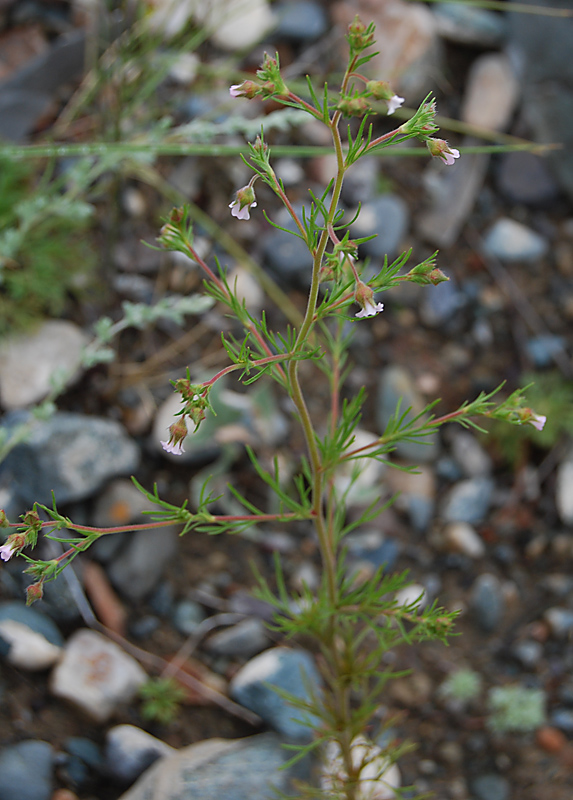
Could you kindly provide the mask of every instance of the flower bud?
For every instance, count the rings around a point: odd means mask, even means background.
[[[180,455],[184,452],[183,443],[188,433],[187,425],[185,420],[185,416],[181,416],[169,427],[170,437],[167,441],[161,441],[161,444],[164,450],[175,455]]]
[[[370,107],[366,99],[361,96],[356,97],[342,97],[336,107],[340,111],[347,117],[356,116],[362,116],[369,111]]]
[[[36,583],[29,585],[26,590],[27,599],[26,600],[26,605],[28,606],[35,602],[35,601],[43,599],[43,580],[41,580]]]
[[[374,30],[375,26],[371,23],[368,27],[361,21],[357,14],[352,23],[349,25],[347,39],[350,45],[351,49],[359,52],[365,49],[374,43]]]

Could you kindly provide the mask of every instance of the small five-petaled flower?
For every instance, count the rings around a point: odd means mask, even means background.
[[[8,542],[1,546],[0,547],[0,558],[4,561],[8,561],[14,554],[16,550],[14,546],[13,542]]]

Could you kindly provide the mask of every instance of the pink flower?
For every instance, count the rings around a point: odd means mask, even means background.
[[[401,107],[405,100],[405,98],[396,95],[392,95],[392,97],[387,100],[388,105],[388,109],[387,114],[392,115],[397,109]]]
[[[543,415],[539,415],[531,411],[532,417],[527,421],[539,431],[542,431],[546,422],[547,417]]]
[[[9,561],[14,554],[17,548],[15,548],[13,542],[8,542],[1,546],[0,547],[0,556],[3,561]]]
[[[239,85],[232,85],[229,90],[231,97],[235,98],[238,97],[242,96],[242,84],[237,84]]]
[[[380,303],[375,304],[369,300],[365,300],[362,310],[356,313],[354,317],[362,318],[374,316],[383,311],[384,305]]]

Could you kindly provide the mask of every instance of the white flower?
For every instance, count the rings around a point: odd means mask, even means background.
[[[442,157],[447,165],[453,165],[455,160],[460,157],[459,149],[451,148],[448,150],[443,152]]]
[[[256,207],[257,203],[255,202],[249,205],[246,205],[241,208],[241,204],[239,199],[235,199],[229,206],[232,215],[241,220],[250,220],[250,208]]]
[[[242,89],[241,91],[242,84],[237,84],[239,85],[234,85],[230,86],[229,92],[232,98],[233,97],[234,98],[242,96]]]
[[[387,101],[388,105],[388,109],[387,114],[391,115],[405,102],[405,98],[396,95],[392,95],[392,97]]]
[[[357,318],[361,318],[374,316],[383,311],[384,307],[383,303],[379,303],[375,304],[369,300],[365,300],[364,305],[361,311],[357,312],[355,315]]]
[[[539,415],[533,412],[532,413],[532,418],[527,421],[539,431],[542,431],[546,422],[547,417],[543,415]]]
[[[161,445],[166,452],[171,453],[175,455],[180,455],[185,452],[183,446],[183,441],[176,442],[170,441],[161,441]]]
[[[13,547],[13,543],[8,542],[1,546],[0,547],[0,558],[4,561],[8,562],[14,554],[16,548]]]

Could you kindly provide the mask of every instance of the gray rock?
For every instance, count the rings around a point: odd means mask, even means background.
[[[0,604],[0,640],[6,644],[7,650],[5,657],[10,664],[26,671],[40,671],[48,668],[58,661],[61,655],[63,643],[63,639],[56,625],[42,613],[19,602],[8,602]]]
[[[554,637],[560,639],[564,639],[569,637],[573,631],[573,610],[559,607],[551,607],[544,612],[544,617],[548,624]]]
[[[509,44],[516,61],[522,64],[522,84],[528,97],[534,97],[536,102],[524,104],[524,115],[533,132],[534,139],[539,142],[560,142],[563,148],[548,154],[547,159],[559,184],[573,197],[573,63],[570,57],[571,43],[571,33],[569,21],[562,18],[520,13],[508,13]],[[571,9],[571,3],[567,0],[527,0],[528,3],[548,7]]]
[[[201,605],[191,600],[183,600],[176,604],[173,614],[173,623],[177,630],[183,635],[188,636],[194,634],[206,617],[205,613]]]
[[[108,568],[108,573],[111,581],[124,595],[135,601],[140,600],[154,588],[161,578],[167,564],[174,556],[177,551],[179,538],[179,529],[174,527],[146,530],[128,534],[116,534],[116,536],[127,536],[128,544],[119,554],[115,556]]]
[[[486,553],[486,549],[483,541],[472,526],[465,522],[461,521],[451,522],[445,526],[443,534],[443,540],[445,548],[448,552],[460,553],[471,558],[478,559],[483,557]]]
[[[58,503],[65,503],[86,498],[92,495],[110,478],[131,473],[138,467],[140,450],[117,421],[68,412],[58,412],[46,421],[35,420],[25,412],[12,412],[5,417],[5,423],[9,428],[22,423],[30,423],[30,434],[28,440],[14,448],[4,463],[4,468],[13,478],[22,497],[29,503],[38,502],[51,505],[51,493],[54,492]]]
[[[470,598],[470,604],[475,622],[484,632],[491,633],[496,629],[501,621],[505,611],[505,604],[502,587],[497,577],[493,574],[485,573],[477,578],[472,587]]]
[[[570,709],[556,707],[551,713],[549,723],[569,735],[573,735],[573,711]]]
[[[451,245],[455,242],[482,188],[489,164],[489,156],[485,154],[463,154],[463,147],[481,144],[476,138],[466,137],[461,144],[462,157],[452,166],[445,166],[436,159],[429,169],[426,181],[432,196],[431,208],[419,218],[419,232],[428,241],[442,247]],[[509,59],[502,54],[484,54],[475,60],[467,80],[462,110],[462,119],[466,124],[498,130],[504,130],[510,121],[518,99],[519,86]]]
[[[251,0],[247,3],[241,0],[202,0],[195,12],[199,22],[211,33],[211,40],[218,47],[226,51],[235,52],[246,50],[261,40],[264,36],[274,25],[274,19],[268,0]]]
[[[526,349],[528,354],[536,368],[541,369],[551,366],[555,356],[564,352],[566,347],[566,342],[564,337],[550,334],[543,334],[527,340]]]
[[[309,768],[307,759],[287,769],[280,769],[292,754],[281,746],[281,741],[275,734],[267,734],[236,740],[213,739],[200,742],[178,751],[175,755],[163,759],[149,769],[131,789],[121,796],[121,800],[196,800],[272,800],[278,792],[290,795],[295,788],[293,779],[309,779]]]
[[[453,486],[447,494],[442,509],[442,516],[444,520],[452,522],[458,521],[476,525],[484,519],[490,507],[494,485],[491,479],[484,477],[479,477],[461,481]]]
[[[436,20],[438,33],[444,38],[459,44],[488,48],[499,46],[503,41],[507,32],[507,25],[504,17],[500,14],[476,7],[445,3],[439,3],[432,9]]]
[[[359,203],[363,203],[371,201],[375,193],[379,174],[380,163],[378,157],[369,157],[367,156],[356,161],[345,174],[341,197],[344,203],[351,207],[356,208]]]
[[[26,606],[24,602],[11,601],[0,603],[0,621],[9,620],[20,623],[41,636],[56,647],[62,647],[65,642],[58,628],[50,618],[35,608]]]
[[[272,689],[273,685],[298,698],[309,700],[308,688],[315,692],[320,691],[320,677],[311,655],[302,650],[277,647],[266,651],[249,661],[233,678],[229,687],[230,695],[238,702],[261,716],[263,720],[277,732],[296,741],[309,741],[312,734],[311,725],[317,721],[312,716],[292,707]]]
[[[509,800],[510,796],[510,785],[507,779],[500,775],[492,773],[481,775],[471,782],[471,789],[477,800]]]
[[[360,252],[363,256],[382,260],[386,255],[392,260],[400,251],[401,244],[408,231],[409,223],[409,212],[407,204],[401,197],[391,194],[385,194],[365,203],[362,207],[358,218],[351,227],[351,234],[355,239],[376,234],[376,239],[369,240],[360,246]]]
[[[147,675],[137,662],[116,644],[99,633],[85,629],[79,629],[67,642],[62,660],[52,672],[50,684],[51,692],[56,696],[69,701],[83,711],[97,722],[105,722],[119,706],[132,700],[140,686],[147,681]]]
[[[37,122],[46,112],[53,102],[53,95],[62,84],[67,83],[76,76],[80,76],[84,68],[85,32],[81,30],[60,38],[54,46],[33,60],[6,80],[0,83],[0,138],[12,141],[23,141],[34,128]]]
[[[287,233],[282,230],[273,229],[263,235],[261,244],[264,261],[268,267],[281,282],[287,285],[301,286],[306,287],[310,285],[312,266],[312,259],[306,246],[302,240],[293,234]],[[285,220],[278,223],[289,230],[295,230],[294,223]]]
[[[449,281],[440,283],[436,286],[425,287],[424,299],[420,309],[420,315],[423,322],[427,325],[433,327],[443,327],[447,330],[452,328],[460,320],[455,317],[468,303],[468,298],[459,289],[455,280],[451,276]]]
[[[259,618],[248,618],[235,625],[219,631],[211,636],[205,644],[205,649],[216,655],[225,656],[235,656],[243,658],[250,658],[268,647],[271,643],[264,624]]]
[[[424,405],[418,393],[408,372],[400,366],[391,366],[385,368],[380,375],[378,391],[378,400],[376,412],[378,426],[380,433],[384,431],[389,420],[395,413],[399,401],[401,413],[405,412],[408,408],[412,409],[407,419],[412,417],[423,409]],[[425,463],[435,460],[438,454],[438,437],[436,432],[427,436],[421,437],[420,441],[399,442],[395,451],[401,457],[412,461]]]
[[[535,640],[523,640],[516,643],[512,649],[513,656],[527,669],[533,669],[538,665],[543,655],[543,645]]]
[[[560,463],[557,471],[556,498],[557,509],[562,522],[567,525],[573,525],[573,453],[569,455],[570,456]]]
[[[497,186],[500,192],[511,202],[523,204],[534,207],[547,205],[557,199],[559,192],[559,188],[544,159],[532,153],[517,151],[503,154],[500,160],[500,164],[497,174]]]
[[[0,750],[0,800],[50,800],[53,788],[53,777],[54,753],[51,745],[46,742],[38,740],[26,740]]]
[[[459,430],[454,432],[451,438],[451,446],[452,454],[458,464],[466,477],[470,478],[491,475],[492,467],[492,460],[477,440],[474,435],[467,431]]]
[[[548,251],[549,245],[546,239],[529,228],[509,218],[500,218],[489,228],[484,237],[483,245],[486,255],[491,255],[505,262],[511,263],[520,261],[531,262],[542,258]]]
[[[5,409],[10,410],[23,408],[43,400],[53,388],[52,383],[54,379],[66,386],[73,382],[80,374],[82,351],[88,340],[82,330],[72,323],[64,320],[50,320],[45,322],[33,333],[19,335],[3,340],[0,346],[0,402]]]
[[[109,729],[106,734],[105,753],[105,760],[107,772],[115,780],[124,784],[131,784],[149,767],[159,759],[174,755],[178,751],[145,731],[133,725],[123,724]]]
[[[328,27],[328,19],[323,7],[319,4],[308,0],[293,0],[293,1],[280,3],[273,7],[278,20],[278,25],[273,32],[273,37],[290,42],[304,44],[319,38],[324,35]]]

